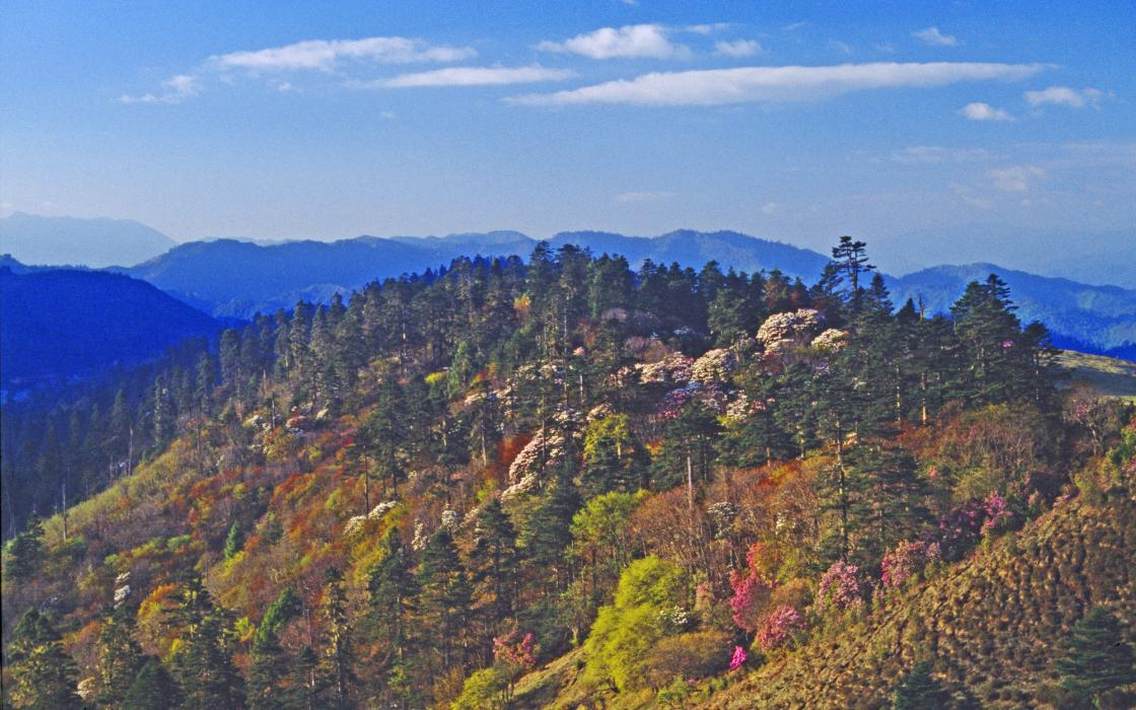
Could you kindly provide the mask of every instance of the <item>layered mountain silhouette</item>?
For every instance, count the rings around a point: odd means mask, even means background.
[[[47,217],[16,212],[0,220],[0,253],[8,253],[24,264],[41,265],[103,267],[115,265],[130,266],[159,255],[176,246],[177,242],[164,234],[136,221],[99,218]]]
[[[9,391],[87,375],[117,364],[125,365],[149,359],[188,337],[213,337],[224,324],[142,281],[115,273],[73,270],[39,270],[17,273],[7,266],[0,266],[0,384]]]

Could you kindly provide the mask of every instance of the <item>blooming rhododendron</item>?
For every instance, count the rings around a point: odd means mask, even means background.
[[[798,309],[797,311],[773,314],[762,324],[757,333],[757,340],[762,343],[766,350],[776,350],[797,343],[806,342],[821,325],[824,319],[815,309]]]
[[[755,638],[759,647],[765,651],[771,651],[784,645],[791,640],[794,634],[805,629],[804,619],[796,609],[788,605],[781,605],[768,614],[763,620]]]
[[[729,579],[733,594],[729,600],[733,621],[739,628],[752,633],[757,627],[757,614],[767,599],[771,588],[764,580],[760,579],[752,572],[744,575],[733,570]]]
[[[842,561],[837,561],[831,565],[821,578],[818,593],[818,606],[823,609],[832,608],[842,610],[862,604],[862,600],[860,584],[858,577],[858,567]]]
[[[691,367],[691,379],[702,383],[724,382],[735,368],[736,360],[734,353],[728,349],[713,349],[708,351],[696,360]]]
[[[732,671],[736,670],[746,663],[748,655],[743,647],[739,646],[735,646],[729,665],[729,670]]]
[[[986,516],[986,520],[982,523],[981,531],[984,536],[989,536],[999,531],[1009,520],[1011,516],[1006,499],[996,492],[991,492],[984,502]]]
[[[905,542],[900,543],[885,555],[882,561],[882,584],[888,588],[896,588],[901,586],[909,579],[919,572],[929,563],[938,561],[940,557],[939,547],[938,543],[928,543],[921,541]]]

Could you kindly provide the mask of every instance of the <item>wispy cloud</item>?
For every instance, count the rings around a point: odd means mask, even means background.
[[[926,88],[973,81],[1016,81],[1034,76],[1046,67],[1039,64],[966,63],[938,62],[934,63],[872,63],[825,66],[742,67],[738,68],[649,73],[629,80],[617,80],[559,92],[511,97],[510,101],[518,104],[544,106],[594,104],[628,104],[654,106],[709,105],[788,102],[822,99],[857,91],[890,88]]]
[[[542,41],[535,47],[542,51],[575,54],[598,60],[621,58],[648,58],[663,59],[688,57],[691,53],[689,48],[671,41],[668,28],[657,24],[637,24],[617,28],[605,27],[561,41]]]
[[[976,162],[990,159],[994,156],[990,151],[980,148],[956,148],[937,146],[910,146],[889,155],[892,162],[904,164],[932,164]]]
[[[852,55],[854,52],[854,48],[849,43],[838,40],[830,40],[827,45],[829,49],[836,51],[845,55]]]
[[[1087,87],[1079,90],[1074,88],[1059,86],[1051,86],[1045,89],[1028,91],[1024,92],[1024,98],[1030,105],[1035,107],[1048,104],[1076,108],[1082,108],[1087,106],[1098,107],[1102,99],[1106,95],[1104,91],[1091,87]]]
[[[764,51],[760,43],[756,40],[739,39],[730,41],[719,41],[715,43],[715,53],[719,55],[734,58],[741,58],[754,56],[760,54]]]
[[[931,46],[950,47],[957,46],[959,43],[958,39],[954,36],[942,33],[935,25],[924,29],[913,32],[912,36],[926,44]]]
[[[365,82],[350,82],[349,85],[356,88],[394,88],[504,85],[565,80],[575,76],[575,72],[569,70],[548,68],[536,64],[528,66],[518,67],[452,67],[422,72],[403,74],[394,78]]]
[[[197,77],[187,74],[181,74],[172,77],[162,83],[162,90],[157,93],[148,93],[140,95],[121,95],[118,100],[122,103],[165,104],[176,104],[200,94],[200,83]]]
[[[974,121],[1014,121],[1013,116],[1003,109],[994,107],[987,103],[981,102],[972,102],[961,108],[958,113],[968,119]]]
[[[649,202],[672,197],[675,193],[664,191],[632,191],[620,193],[615,196],[615,201],[619,203],[636,203]]]
[[[469,47],[434,45],[420,39],[392,36],[344,40],[306,40],[282,46],[251,51],[238,51],[210,57],[210,64],[223,69],[240,69],[252,71],[281,71],[312,70],[329,71],[345,60],[365,61],[381,64],[401,64],[423,62],[452,62],[465,60],[476,56],[476,51]]]
[[[1004,192],[1014,192],[1018,193],[1027,192],[1033,182],[1046,176],[1046,171],[1041,167],[1034,165],[1017,165],[1001,168],[991,169],[987,174],[991,179],[995,188]]]
[[[709,23],[689,25],[683,28],[685,32],[706,36],[730,29],[732,23],[722,22]]]

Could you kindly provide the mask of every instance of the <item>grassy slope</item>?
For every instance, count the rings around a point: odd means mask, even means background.
[[[868,708],[887,707],[894,682],[919,658],[934,658],[937,676],[956,690],[964,686],[987,708],[1033,707],[1037,687],[1051,678],[1050,666],[1056,644],[1089,605],[1107,605],[1131,626],[1136,620],[1136,501],[1117,494],[1097,508],[1082,500],[1065,502],[1018,533],[998,540],[992,547],[910,589],[856,625],[816,638],[799,650],[776,659],[711,699],[707,708],[797,707]]]

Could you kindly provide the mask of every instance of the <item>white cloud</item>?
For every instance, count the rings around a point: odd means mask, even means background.
[[[992,106],[983,102],[972,102],[961,108],[958,113],[968,119],[975,121],[1014,121],[1013,116],[1006,111]]]
[[[955,36],[944,34],[936,26],[932,26],[912,33],[912,36],[929,45],[934,46],[958,46],[958,41]]]
[[[163,90],[158,93],[148,93],[140,95],[121,95],[118,100],[122,103],[141,103],[152,104],[156,103],[169,104],[176,104],[200,94],[200,83],[196,76],[181,74],[172,77],[162,83]]]
[[[307,40],[279,47],[250,51],[238,51],[210,57],[210,63],[221,68],[260,71],[315,70],[330,71],[342,60],[366,61],[383,64],[400,64],[420,62],[451,62],[469,59],[477,54],[473,48],[433,45],[419,39],[392,36],[388,37],[372,37],[354,40]]]
[[[716,23],[710,23],[689,25],[683,28],[686,32],[706,36],[729,29],[732,23],[721,22]]]
[[[1080,90],[1062,86],[1051,86],[1043,90],[1025,91],[1024,96],[1025,100],[1033,107],[1049,104],[1074,108],[1082,108],[1086,106],[1098,107],[1102,98],[1105,96],[1105,92],[1091,87],[1087,87]]]
[[[975,162],[987,160],[993,157],[989,150],[978,148],[953,148],[937,146],[910,146],[891,154],[890,160],[897,163],[910,165],[919,164],[934,164]]]
[[[1002,168],[991,169],[988,173],[996,189],[1006,192],[1027,192],[1033,182],[1046,176],[1045,170],[1035,165],[1019,165]]]
[[[640,24],[616,28],[610,27],[601,28],[589,33],[584,33],[560,42],[542,41],[535,48],[543,51],[575,54],[595,59],[630,58],[655,58],[662,59],[690,56],[690,50],[685,46],[673,43],[668,36],[668,29],[658,24]]]
[[[719,55],[734,58],[740,58],[754,56],[762,53],[763,49],[760,43],[756,40],[739,39],[731,41],[720,41],[715,43],[715,53]]]
[[[760,210],[763,214],[770,216],[776,214],[779,210],[780,206],[777,202],[770,202],[763,204]]]
[[[560,92],[512,97],[509,102],[528,105],[626,104],[654,106],[715,105],[761,102],[790,102],[822,99],[856,91],[889,88],[926,88],[971,81],[1021,80],[1032,76],[1046,68],[1039,64],[966,63],[937,62],[933,63],[873,63],[826,66],[743,67],[739,68],[650,73],[628,80],[617,80]]]
[[[662,191],[634,191],[630,192],[619,193],[615,197],[615,201],[619,203],[638,203],[655,201],[673,196],[674,193]]]
[[[435,70],[405,74],[389,79],[366,82],[351,82],[351,86],[359,88],[389,88],[502,85],[564,80],[575,76],[574,71],[548,68],[537,65],[531,65],[522,67],[452,67]]]

